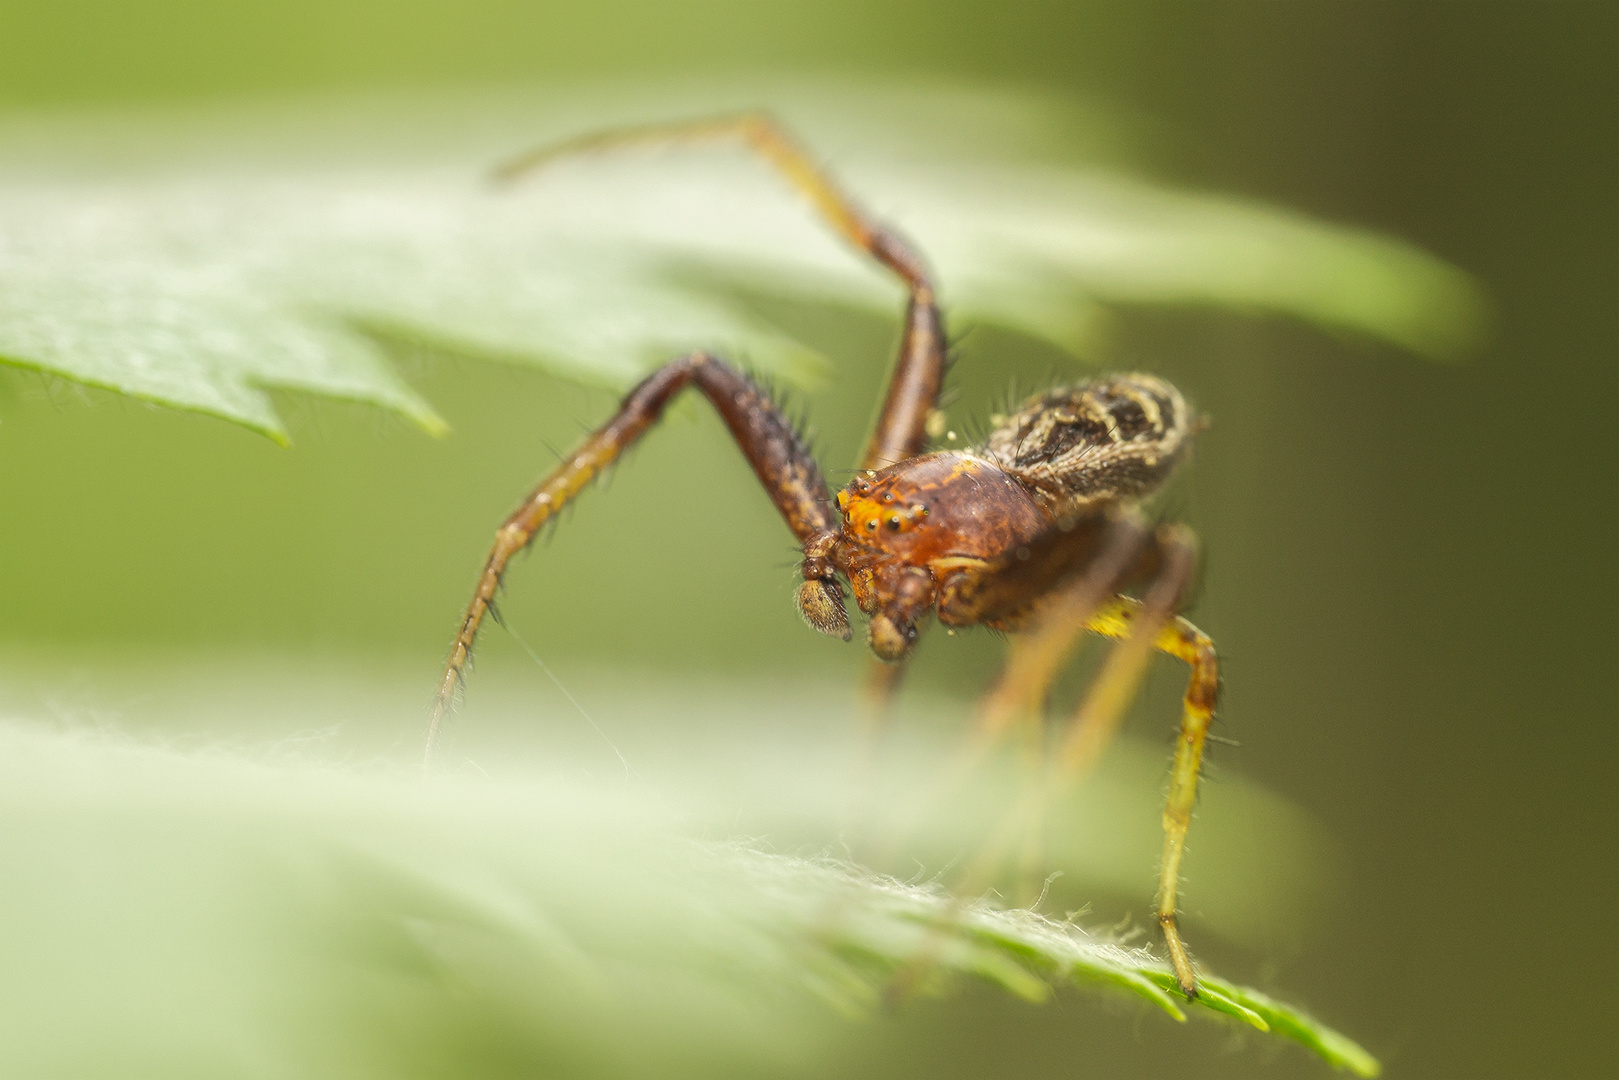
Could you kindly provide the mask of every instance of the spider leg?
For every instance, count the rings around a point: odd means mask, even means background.
[[[1142,601],[1118,596],[1085,619],[1086,630],[1119,640],[1072,720],[1054,762],[1052,788],[1060,788],[1090,769],[1116,733],[1123,712],[1136,691],[1153,649],[1177,657],[1191,666],[1163,816],[1164,839],[1156,912],[1179,984],[1188,997],[1196,996],[1196,980],[1191,960],[1179,934],[1177,918],[1179,871],[1195,799],[1204,744],[1213,718],[1219,687],[1218,660],[1211,640],[1188,621],[1173,614],[1190,585],[1196,562],[1196,540],[1185,527],[1173,526],[1159,529],[1156,535],[1157,574]]]
[[[1196,565],[1197,544],[1189,529],[1166,525],[1148,534],[1140,514],[1130,510],[1112,518],[1083,573],[1035,612],[1039,621],[1014,651],[1002,676],[981,705],[979,736],[950,775],[955,779],[968,770],[1009,726],[1041,705],[1051,682],[1080,632],[1089,631],[1118,640],[1075,715],[1045,774],[1008,808],[966,869],[936,930],[890,982],[885,995],[892,1001],[906,997],[936,964],[951,927],[956,926],[970,899],[987,887],[1010,852],[1026,861],[1041,821],[1064,791],[1092,766],[1113,736],[1155,649],[1174,655],[1192,666],[1163,819],[1165,837],[1156,910],[1177,980],[1189,999],[1197,994],[1195,971],[1176,925],[1179,868],[1195,796],[1202,751],[1218,693],[1218,666],[1212,642],[1191,624],[1173,614],[1189,588]],[[1034,587],[1058,562],[1060,548],[1083,549],[1084,538],[1062,537],[1020,564],[1035,567],[1021,578],[1012,563],[1004,576],[989,575],[958,598],[962,615],[991,611]],[[1107,592],[1144,577],[1151,580],[1144,600],[1115,596],[1104,601]]]
[[[868,655],[866,676],[863,681],[860,700],[864,721],[868,731],[879,730],[887,715],[889,706],[899,689],[907,670],[908,659],[891,662],[882,661]]]
[[[498,167],[495,176],[510,181],[565,156],[643,145],[737,141],[763,158],[812,204],[826,222],[849,242],[897,275],[911,292],[898,359],[877,424],[861,458],[860,469],[877,469],[917,455],[927,446],[926,420],[936,403],[944,375],[946,342],[931,276],[918,252],[898,233],[872,216],[841,188],[776,119],[758,111],[679,122],[624,128],[588,134],[532,150]]]
[[[1011,805],[963,876],[957,894],[970,897],[987,886],[1010,851],[1027,843],[1058,797],[1093,766],[1114,736],[1155,649],[1177,657],[1192,666],[1163,817],[1165,838],[1155,908],[1178,983],[1189,998],[1196,995],[1196,976],[1177,924],[1179,869],[1195,797],[1202,752],[1218,694],[1218,662],[1210,639],[1174,613],[1189,587],[1196,565],[1196,541],[1189,529],[1170,525],[1158,529],[1135,548],[1127,579],[1151,578],[1144,600],[1116,596],[1097,606],[1086,575],[1061,591],[1042,611],[1043,620],[1022,653],[1010,659],[1007,673],[985,701],[980,746],[1038,703],[1050,681],[1040,681],[1057,667],[1081,629],[1118,639],[1070,723],[1043,777]]]
[[[1133,508],[1110,517],[1095,540],[1060,536],[1046,558],[1055,565],[1066,553],[1060,549],[1079,547],[1091,550],[1082,571],[1045,598],[1027,620],[1033,626],[1012,636],[1000,676],[978,704],[978,732],[968,743],[957,769],[962,773],[1014,730],[1021,732],[1029,775],[1040,776],[1044,751],[1040,719],[1052,686],[1085,631],[1087,622],[1126,579],[1151,536],[1143,515]],[[1019,896],[1032,896],[1031,885],[1041,879],[1043,816],[1036,812],[1018,815],[1016,822],[1008,825],[1009,842],[1016,845],[1015,872]],[[1002,571],[1002,577],[979,595],[998,590],[1009,596],[1041,589],[1052,568],[1036,566],[1033,576],[1021,572],[1036,559],[1032,557]]]
[[[850,197],[773,116],[758,110],[739,113],[597,131],[538,147],[497,166],[494,179],[508,183],[564,157],[644,145],[672,145],[735,141],[761,156],[813,205],[823,218],[853,245],[871,255],[913,287],[927,283],[927,273],[914,250],[890,230],[878,223]]]
[[[737,141],[772,165],[844,239],[900,277],[910,292],[898,358],[874,429],[861,458],[861,470],[875,470],[917,455],[927,447],[927,420],[937,404],[946,365],[946,339],[931,277],[919,253],[902,236],[873,217],[833,180],[772,116],[759,111],[596,132],[535,149],[498,167],[496,179],[510,181],[564,156],[642,145]],[[881,716],[903,677],[904,665],[873,663],[867,677],[865,697],[869,715]]]
[[[1130,575],[1151,536],[1142,514],[1132,509],[1109,519],[1082,571],[1052,594],[1035,612],[1031,629],[1012,637],[1006,662],[996,682],[979,704],[979,721],[983,738],[996,738],[1018,723],[1038,719],[1051,687],[1091,619]],[[1013,594],[1027,588],[1040,588],[1041,574],[1029,581],[993,582],[979,591],[981,595],[998,586]],[[1030,563],[1017,563],[1018,571]]]
[[[452,709],[480,627],[492,609],[510,558],[532,541],[538,531],[659,419],[670,401],[686,386],[694,383],[716,408],[788,525],[800,542],[835,529],[838,519],[819,468],[793,426],[756,384],[725,362],[697,352],[664,365],[627,394],[615,416],[595,432],[539,484],[500,527],[451,650],[430,713],[424,756],[429,762],[443,719]]]
[[[1055,530],[1032,546],[1027,560],[1013,556],[983,572],[962,574],[944,584],[938,607],[939,619],[947,625],[964,626],[986,623],[998,629],[1031,628],[1012,636],[1007,660],[995,684],[979,702],[977,728],[911,813],[903,819],[902,835],[926,807],[951,796],[1013,729],[1039,718],[1049,689],[1091,616],[1129,579],[1151,535],[1140,513],[1130,510],[1066,531]],[[900,665],[881,665],[894,672]],[[1084,569],[1073,575],[1075,565]]]
[[[986,623],[998,629],[1020,630],[1011,637],[1008,657],[995,684],[979,702],[977,726],[937,777],[886,826],[894,841],[909,835],[928,815],[954,797],[985,760],[1015,728],[1024,727],[1036,776],[1041,776],[1038,720],[1050,687],[1091,616],[1138,572],[1138,564],[1154,538],[1142,515],[1131,508],[1080,523],[1068,531],[1055,529],[1030,546],[1027,560],[1013,555],[981,571],[967,571],[945,581],[938,607],[939,620],[947,625],[964,626]],[[1002,827],[998,842],[986,846],[986,862],[971,864],[965,879],[976,889],[993,878],[1001,849],[1013,842],[1033,843],[1038,808],[1018,813],[1019,825]],[[1038,784],[1026,796],[1034,799]]]

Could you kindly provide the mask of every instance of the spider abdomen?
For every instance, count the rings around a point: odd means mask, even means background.
[[[1040,393],[998,424],[979,453],[1028,488],[1056,519],[1070,519],[1092,512],[1104,504],[1142,499],[1163,483],[1189,446],[1196,420],[1178,390],[1165,381],[1146,374],[1118,374]]]

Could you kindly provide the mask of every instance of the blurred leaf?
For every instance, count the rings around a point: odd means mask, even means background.
[[[723,1074],[727,1071],[816,1074],[847,1036],[845,1014],[867,1014],[899,971],[925,954],[937,961],[923,988],[943,994],[946,974],[972,975],[1033,1001],[1060,984],[1098,986],[1140,998],[1177,1019],[1191,1008],[1153,955],[1031,913],[954,902],[941,890],[871,875],[836,859],[767,853],[756,846],[692,839],[669,792],[562,776],[424,778],[380,766],[360,772],[307,761],[300,752],[169,751],[102,734],[53,731],[12,722],[0,726],[0,855],[9,873],[0,908],[0,1037],[8,1070],[30,1076],[380,1077]],[[1266,996],[1210,978],[1194,1010],[1294,1039],[1337,1066],[1372,1076],[1377,1063],[1340,1035]]]
[[[801,383],[825,374],[826,360],[752,311],[726,282],[896,313],[898,287],[834,240],[761,164],[725,148],[652,155],[636,152],[558,163],[513,192],[486,183],[491,164],[534,143],[612,123],[760,105],[760,91],[684,89],[627,95],[564,93],[350,101],[193,114],[15,119],[0,134],[0,359],[166,404],[216,414],[284,440],[286,434],[266,390],[296,390],[377,404],[437,432],[443,421],[392,370],[377,339],[415,338],[452,351],[538,365],[591,382],[622,386],[650,365],[689,349],[716,349]],[[1397,241],[1258,206],[1172,191],[1073,161],[1074,149],[1117,159],[1116,136],[1105,124],[1037,97],[946,88],[782,87],[763,95],[869,206],[910,233],[934,263],[955,319],[994,322],[1083,351],[1099,303],[1206,304],[1294,315],[1442,356],[1463,348],[1478,329],[1478,299],[1461,273]]]

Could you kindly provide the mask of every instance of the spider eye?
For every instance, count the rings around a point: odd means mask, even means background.
[[[867,530],[875,530],[877,526],[877,522],[874,518],[867,521]]]
[[[902,525],[901,520],[897,515],[889,518],[887,522],[888,528],[892,531],[899,531]]]

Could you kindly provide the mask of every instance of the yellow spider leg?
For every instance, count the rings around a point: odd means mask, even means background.
[[[1042,624],[1033,631],[1021,651],[1014,651],[1003,679],[987,699],[983,715],[991,730],[1039,704],[1082,623],[1083,629],[1118,640],[1073,717],[1043,783],[1035,786],[1010,812],[984,857],[990,861],[1017,831],[1040,819],[1065,788],[1091,769],[1116,734],[1154,650],[1177,656],[1192,667],[1163,818],[1165,837],[1156,912],[1179,984],[1190,998],[1197,992],[1194,969],[1177,927],[1177,898],[1179,874],[1205,740],[1218,693],[1218,664],[1211,641],[1187,621],[1173,615],[1192,577],[1197,544],[1189,529],[1173,526],[1159,529],[1154,537],[1152,583],[1143,601],[1120,596],[1096,605],[1094,591],[1078,581],[1046,606]]]
[[[1201,756],[1218,689],[1218,667],[1211,641],[1190,623],[1173,615],[1191,579],[1196,559],[1196,538],[1184,527],[1170,526],[1155,531],[1152,582],[1144,600],[1116,596],[1097,606],[1083,583],[1077,581],[1044,608],[1043,621],[1027,636],[1032,639],[1016,669],[1011,667],[987,700],[973,758],[991,743],[997,720],[1018,713],[997,710],[994,703],[1001,692],[1013,703],[1040,702],[1050,681],[1020,676],[1050,675],[1060,663],[1080,628],[1118,640],[1091,686],[1041,783],[1034,784],[1009,808],[963,875],[957,896],[973,895],[986,886],[1009,850],[1035,828],[1066,788],[1093,765],[1116,731],[1154,649],[1185,659],[1193,667],[1164,817],[1165,843],[1156,909],[1178,982],[1189,998],[1197,995],[1195,974],[1176,922],[1179,869],[1195,794]],[[933,962],[942,942],[930,942],[894,981],[890,995],[907,994]],[[1141,551],[1120,541],[1117,553]],[[1120,520],[1127,525],[1139,521],[1133,517]]]
[[[1151,647],[1185,661],[1191,669],[1163,815],[1164,840],[1156,912],[1178,980],[1188,996],[1195,996],[1195,977],[1189,955],[1179,934],[1177,920],[1179,874],[1188,829],[1195,802],[1204,742],[1213,717],[1219,686],[1218,663],[1212,640],[1185,619],[1176,617],[1151,630]],[[1089,767],[1113,733],[1125,700],[1116,699],[1091,711],[1088,699],[1063,750],[1061,766],[1070,776]],[[1087,621],[1087,628],[1103,636],[1145,643],[1144,635],[1132,632],[1144,618],[1145,604],[1120,596]]]

